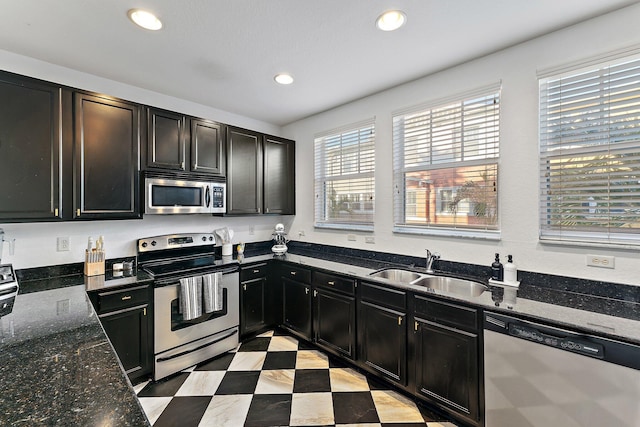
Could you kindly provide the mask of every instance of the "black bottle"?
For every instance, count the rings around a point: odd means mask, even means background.
[[[492,274],[492,279],[495,280],[499,281],[503,281],[503,277],[504,271],[503,266],[500,262],[498,253],[496,253],[495,256],[495,260],[492,264],[491,266]]]

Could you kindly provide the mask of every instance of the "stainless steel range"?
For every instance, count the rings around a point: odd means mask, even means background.
[[[179,234],[151,237],[138,240],[138,267],[154,276],[154,380],[160,379],[235,348],[239,342],[239,265],[226,263],[215,259],[214,252],[215,238],[213,234]]]

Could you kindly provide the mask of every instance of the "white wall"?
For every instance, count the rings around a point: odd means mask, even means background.
[[[640,45],[640,5],[636,5],[556,32],[339,107],[284,127],[284,135],[297,141],[297,215],[293,223],[291,235],[296,238],[301,230],[306,234],[299,239],[326,244],[422,256],[425,248],[441,252],[443,259],[469,263],[488,265],[492,262],[494,252],[513,255],[520,269],[531,271],[638,285],[639,250],[577,247],[541,244],[538,239],[538,145],[537,134],[538,96],[536,70],[565,64],[633,45]],[[497,242],[457,238],[413,236],[393,234],[392,191],[392,112],[397,110],[483,86],[502,80],[501,111],[501,154],[499,168],[499,198],[502,238]],[[314,183],[313,170],[313,144],[314,134],[368,118],[376,116],[376,187],[375,244],[364,244],[365,233],[357,233],[357,242],[347,241],[347,233],[313,228]],[[586,254],[609,254],[615,257],[615,270],[586,267]]]
[[[176,232],[209,232],[225,226],[235,230],[235,242],[248,242],[269,240],[275,224],[282,221],[288,229],[293,217],[265,216],[255,216],[243,218],[225,218],[202,215],[178,215],[174,216],[145,216],[143,220],[73,222],[59,223],[0,224],[0,228],[4,229],[7,238],[15,238],[15,253],[11,256],[7,243],[3,245],[2,263],[12,263],[16,269],[83,261],[83,254],[89,235],[96,239],[100,235],[105,235],[107,258],[132,256],[136,254],[135,239]],[[98,92],[141,103],[276,135],[281,133],[280,127],[267,123],[198,104],[105,79],[5,51],[0,50],[0,63],[3,70],[33,77],[77,88]],[[70,237],[70,252],[56,252],[57,237]],[[254,235],[249,235],[249,226],[254,226]]]

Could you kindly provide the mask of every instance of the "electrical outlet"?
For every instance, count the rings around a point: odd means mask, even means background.
[[[614,269],[615,267],[615,256],[591,255],[587,255],[587,266],[591,266],[603,268],[607,268]]]
[[[348,234],[347,236],[347,240],[350,241],[356,241],[356,235],[352,234]]]
[[[70,250],[70,246],[69,237],[58,237],[57,240],[57,251],[60,252],[64,251],[68,251]]]
[[[249,235],[254,235],[255,233],[255,227],[253,226],[249,226]]]
[[[365,237],[365,243],[371,244],[375,244],[375,238],[372,236],[367,236],[369,237]]]

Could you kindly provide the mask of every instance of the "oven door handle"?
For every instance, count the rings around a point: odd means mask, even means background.
[[[188,275],[184,277],[199,277],[208,274],[220,272],[224,275],[229,274],[236,273],[239,269],[238,265],[226,268],[216,269],[213,270],[208,273],[205,273],[193,275]],[[169,278],[159,279],[155,280],[155,286],[161,286],[171,284],[179,284],[179,279],[174,277]]]
[[[166,357],[156,359],[158,363],[167,361],[183,356],[214,344],[224,340],[238,333],[237,328],[235,330],[215,340],[202,345],[195,348]]]

